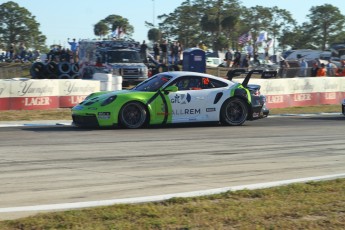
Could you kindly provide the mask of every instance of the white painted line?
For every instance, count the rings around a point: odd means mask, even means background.
[[[267,188],[291,184],[294,183],[304,183],[310,181],[331,180],[329,179],[344,178],[345,176],[345,172],[340,174],[328,175],[323,176],[303,178],[287,180],[247,185],[228,187],[205,190],[190,192],[180,193],[141,197],[106,200],[83,202],[70,203],[52,204],[44,205],[26,206],[16,207],[0,208],[0,213],[20,212],[31,211],[63,210],[85,208],[101,206],[107,206],[117,204],[128,204],[137,203],[154,202],[161,201],[169,199],[176,197],[192,197],[210,195],[222,193],[229,191],[235,191],[247,189],[251,190]]]

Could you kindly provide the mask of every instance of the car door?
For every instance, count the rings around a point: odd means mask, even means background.
[[[211,90],[202,88],[202,78],[198,76],[185,76],[176,80],[173,84],[175,84],[180,89],[176,92],[170,92],[168,96],[171,104],[172,112],[171,110],[172,118],[172,123],[190,122],[194,122],[209,121],[208,110],[206,109],[210,100]]]

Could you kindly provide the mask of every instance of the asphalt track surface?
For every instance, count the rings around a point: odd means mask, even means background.
[[[118,129],[82,129],[66,125],[34,124],[23,126],[0,127],[0,211],[12,207],[18,207],[94,201],[151,196],[166,194],[182,193],[235,186],[337,174],[345,175],[345,116],[338,114],[323,116],[294,116],[276,117],[247,122],[241,127],[226,127],[214,124],[183,125],[132,130]],[[0,212],[0,219],[11,219],[36,213],[37,212]]]

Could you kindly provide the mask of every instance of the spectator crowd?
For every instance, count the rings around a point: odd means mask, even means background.
[[[37,60],[41,55],[40,50],[35,50],[27,49],[27,48],[24,43],[21,43],[17,44],[11,43],[6,50],[1,52],[0,57],[0,62],[33,62]]]

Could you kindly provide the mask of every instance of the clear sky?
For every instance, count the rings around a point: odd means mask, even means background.
[[[95,38],[93,31],[93,26],[99,21],[112,14],[116,14],[128,19],[130,24],[134,27],[134,31],[133,38],[138,41],[147,40],[147,33],[148,29],[145,25],[145,21],[158,23],[157,15],[172,13],[184,0],[85,0],[59,0],[55,1],[33,0],[12,0],[28,10],[36,17],[36,21],[40,24],[40,31],[47,36],[47,45],[60,44],[67,47],[67,38],[85,39],[90,38]],[[344,0],[249,0],[241,0],[243,6],[250,7],[260,5],[266,7],[271,7],[275,6],[290,11],[294,19],[301,23],[307,21],[306,16],[312,6],[316,6],[323,5],[327,3],[338,7],[345,16],[345,7]],[[7,2],[9,0],[0,0],[0,4]]]

